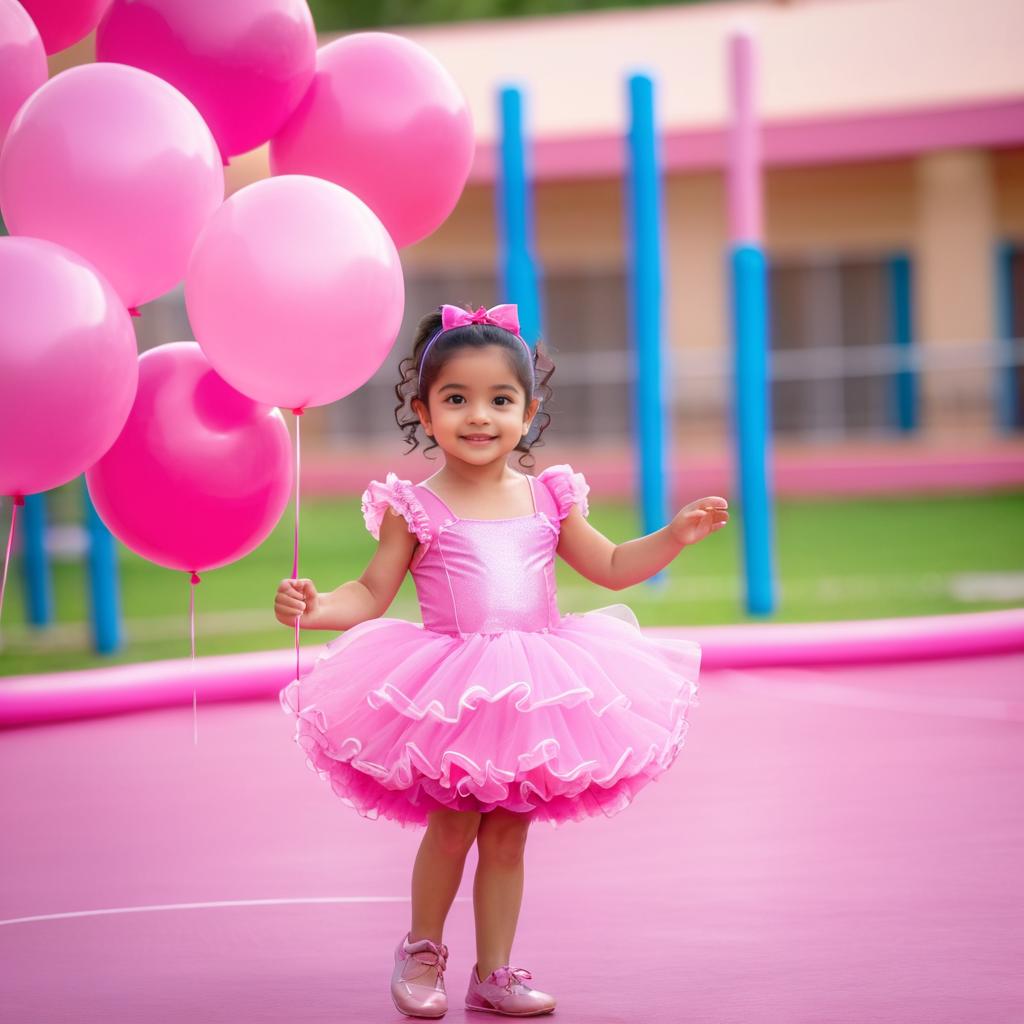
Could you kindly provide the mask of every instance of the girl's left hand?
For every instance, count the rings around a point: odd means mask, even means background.
[[[709,496],[694,501],[685,506],[673,519],[670,524],[670,529],[674,538],[683,545],[692,545],[725,526],[729,519],[727,500],[719,496]]]

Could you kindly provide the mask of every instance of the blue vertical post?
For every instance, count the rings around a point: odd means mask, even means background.
[[[25,587],[27,620],[34,627],[49,626],[53,620],[53,598],[52,575],[45,544],[46,526],[46,493],[25,495],[22,513],[22,570]]]
[[[889,259],[887,264],[889,281],[891,342],[897,355],[898,369],[892,378],[891,393],[892,420],[899,432],[906,434],[916,431],[919,425],[917,379],[909,359],[914,341],[913,320],[913,287],[911,262],[907,254],[896,254]]]
[[[661,176],[654,104],[654,85],[649,75],[633,74],[628,81],[630,121],[627,142],[626,208],[629,227],[629,310],[636,371],[634,390],[634,438],[643,531],[647,535],[663,527],[668,520],[669,444],[669,387],[663,340],[662,265],[662,213]],[[664,570],[651,577],[651,583],[662,587],[668,579]]]
[[[1021,411],[1018,406],[1017,375],[1018,371],[1014,361],[1015,341],[1014,337],[1015,315],[1013,279],[1014,246],[1008,242],[1001,242],[996,247],[996,315],[999,359],[994,371],[996,427],[1002,432],[1009,433],[1021,426]]]
[[[501,128],[499,171],[496,190],[499,243],[499,259],[504,300],[518,304],[521,336],[532,346],[541,335],[541,310],[536,262],[534,258],[532,194],[524,138],[522,93],[517,87],[508,86],[499,91],[499,121]]]
[[[768,366],[768,302],[765,255],[758,246],[741,245],[733,247],[730,258],[732,290],[732,313],[735,357],[734,428],[736,432],[739,469],[740,504],[743,514],[742,540],[747,589],[746,606],[750,614],[769,614],[775,609],[771,501],[767,467],[768,436],[771,417]]]
[[[90,497],[83,477],[83,497],[88,538],[88,573],[94,650],[98,653],[107,654],[119,651],[122,645],[120,604],[116,546],[113,537],[97,513]]]
[[[753,41],[746,31],[733,31],[728,42],[728,62],[731,123],[727,177],[729,214],[731,307],[734,348],[734,425],[737,452],[742,550],[745,573],[747,613],[758,615],[769,614],[775,610],[775,586],[773,536],[773,510],[769,469],[771,454],[771,410],[768,367],[770,341],[766,261],[762,246],[763,197],[759,130],[755,102],[755,53]]]

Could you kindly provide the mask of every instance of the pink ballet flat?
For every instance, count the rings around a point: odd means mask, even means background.
[[[439,1018],[447,1012],[448,1002],[443,979],[443,973],[447,965],[448,949],[444,944],[438,945],[427,938],[410,943],[411,931],[401,941],[395,951],[395,964],[391,981],[391,995],[396,1008],[408,1016]],[[437,967],[437,978],[431,983],[418,983],[414,980],[427,974],[426,967]],[[425,965],[425,967],[409,966],[418,964]]]
[[[553,996],[525,985],[525,979],[532,979],[532,974],[523,968],[500,967],[489,975],[484,981],[480,980],[476,964],[474,964],[465,1003],[466,1009],[490,1012],[512,1016],[529,1016],[550,1013],[555,1009],[556,1001]]]

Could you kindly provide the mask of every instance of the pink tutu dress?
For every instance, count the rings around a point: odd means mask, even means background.
[[[282,709],[296,717],[295,739],[307,756],[307,765],[329,782],[335,794],[366,818],[386,817],[408,827],[426,825],[428,812],[438,809],[484,812],[500,807],[554,824],[620,812],[643,787],[670,768],[685,741],[688,709],[696,704],[701,647],[688,640],[654,640],[643,635],[631,610],[624,605],[562,615],[557,607],[554,564],[561,522],[576,503],[587,516],[588,484],[566,464],[527,478],[533,493],[533,514],[495,521],[458,518],[431,490],[388,473],[385,482],[372,481],[361,499],[366,525],[375,538],[389,507],[401,514],[419,541],[411,563],[423,624],[383,616],[360,623],[327,644],[312,670],[280,691]]]

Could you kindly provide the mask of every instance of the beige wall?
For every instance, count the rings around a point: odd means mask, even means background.
[[[529,121],[537,138],[621,134],[625,117],[624,79],[639,68],[658,78],[660,115],[666,131],[722,124],[727,117],[726,38],[734,28],[745,26],[757,40],[761,73],[759,90],[761,114],[770,119],[823,116],[989,101],[994,98],[1019,96],[1024,88],[1024,68],[1020,44],[1024,34],[1024,4],[1017,0],[803,0],[784,4],[769,0],[732,0],[720,3],[681,4],[525,18],[403,28],[398,31],[429,49],[452,73],[469,101],[480,142],[496,138],[495,87],[500,83],[517,83],[527,90]]]
[[[918,330],[924,346],[963,341],[980,347],[993,337],[995,301],[994,250],[996,235],[994,184],[989,153],[965,150],[927,154],[916,160],[916,231],[915,240]],[[922,380],[923,417],[926,427],[945,433],[967,428],[983,430],[992,415],[991,370],[966,368],[958,372],[926,374]]]

